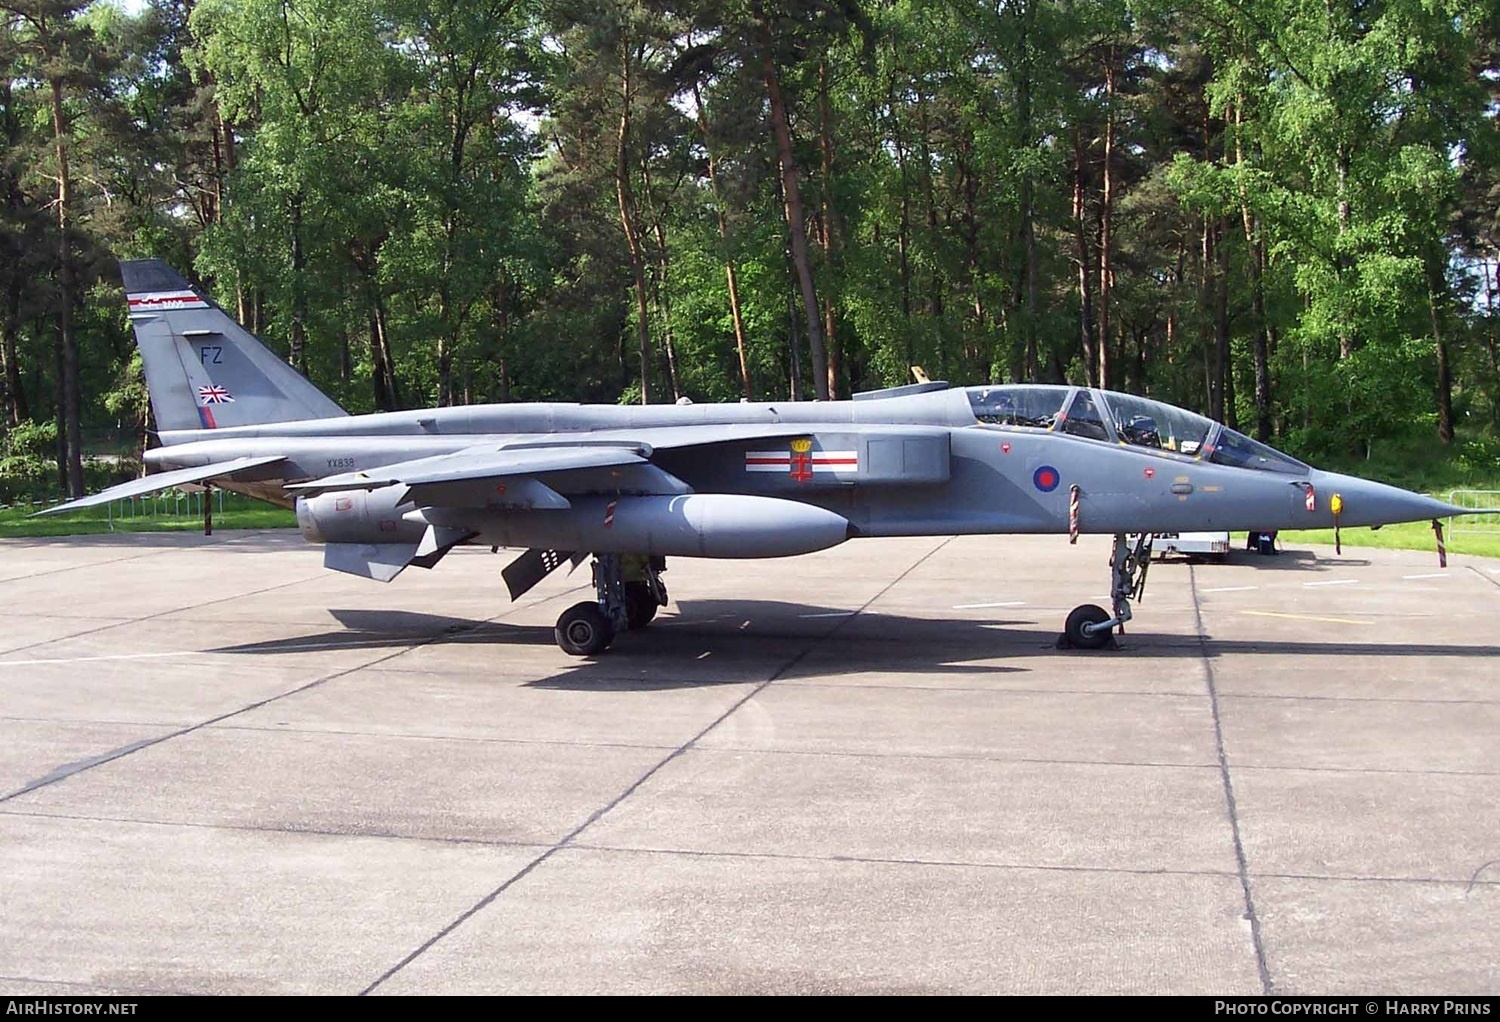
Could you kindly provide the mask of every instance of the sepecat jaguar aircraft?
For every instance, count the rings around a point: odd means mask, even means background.
[[[799,555],[865,537],[1011,533],[1114,534],[1111,608],[1083,604],[1068,615],[1061,643],[1084,649],[1106,646],[1143,592],[1152,533],[1203,530],[1268,530],[1385,524],[1462,514],[1464,509],[1381,483],[1320,471],[1193,412],[1136,396],[1075,386],[1001,385],[956,388],[932,381],[860,395],[849,401],[617,406],[552,403],[484,405],[350,416],[164,262],[122,262],[125,289],[161,444],[144,455],[150,475],[42,512],[62,512],[180,485],[216,486],[293,508],[305,539],[324,545],[324,566],[387,583],[411,565],[429,569],[460,543],[523,550],[501,573],[514,600],[563,564],[590,558],[597,598],[568,608],[555,625],[558,645],[570,655],[598,655],[623,631],[645,627],[668,598],[661,578],[666,557],[759,558]]]

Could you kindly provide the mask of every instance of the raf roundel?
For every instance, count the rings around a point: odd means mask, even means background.
[[[1040,492],[1051,492],[1057,488],[1060,483],[1060,474],[1057,469],[1049,465],[1043,465],[1036,470],[1033,476],[1034,485]]]

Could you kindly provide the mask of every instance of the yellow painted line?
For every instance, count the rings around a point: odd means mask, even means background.
[[[1372,625],[1376,621],[1294,614],[1251,610],[1241,612],[1250,615],[1300,620],[1357,625]]]

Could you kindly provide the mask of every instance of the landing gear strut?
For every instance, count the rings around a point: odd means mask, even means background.
[[[597,554],[592,566],[593,583],[597,594],[596,600],[576,604],[560,616],[555,628],[555,639],[563,651],[574,656],[593,656],[608,649],[619,632],[647,627],[659,608],[667,603],[667,591],[659,576],[665,569],[665,558],[612,554]]]
[[[1067,617],[1064,634],[1058,638],[1058,648],[1099,649],[1114,642],[1114,628],[1121,628],[1132,617],[1130,602],[1143,596],[1147,572],[1151,560],[1153,533],[1141,533],[1132,544],[1124,534],[1115,534],[1111,558],[1112,589],[1111,594],[1113,615],[1096,605],[1088,604],[1077,607]]]

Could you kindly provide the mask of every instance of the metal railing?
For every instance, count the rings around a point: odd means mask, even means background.
[[[1500,512],[1449,517],[1447,527],[1449,534],[1464,533],[1490,533],[1500,530]],[[1449,504],[1466,508],[1500,508],[1500,490],[1455,489],[1448,492],[1445,498]]]
[[[201,520],[204,514],[204,501],[207,493],[211,492],[215,513],[220,514],[224,511],[226,491],[217,488],[211,491],[188,492],[176,489],[109,502],[106,506],[106,515],[112,532],[116,520],[124,522],[147,518],[154,519],[170,519],[187,518]]]
[[[177,489],[169,489],[161,492],[111,501],[101,507],[112,532],[116,521],[121,523],[152,520],[202,520],[206,490],[189,492]],[[264,506],[262,502],[217,488],[211,490],[214,515],[220,515],[227,509]],[[23,501],[12,504],[0,504],[0,510],[38,511],[62,502],[60,498],[56,500]],[[97,516],[100,512],[98,508],[88,511],[88,517]]]

